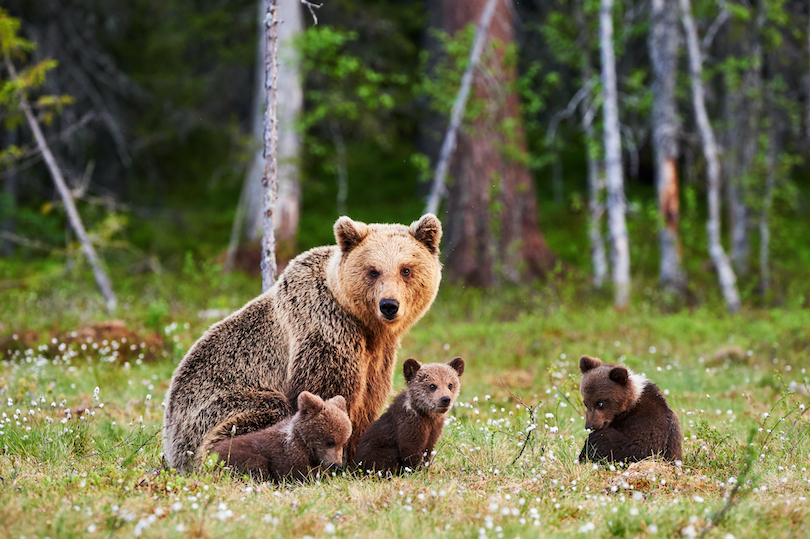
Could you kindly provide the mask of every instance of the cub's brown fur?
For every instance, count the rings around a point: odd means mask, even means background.
[[[402,367],[407,386],[395,399],[390,407],[362,436],[353,460],[362,470],[398,472],[405,467],[415,469],[429,459],[443,428],[445,415],[457,398],[460,387],[459,377],[464,373],[464,360],[458,357],[446,364],[428,364],[423,366],[414,359],[407,359]]]
[[[409,226],[390,224],[363,224],[342,216],[334,226],[338,246],[315,248],[296,257],[269,290],[211,328],[189,351],[175,372],[166,398],[164,454],[168,466],[185,470],[192,468],[192,457],[206,454],[206,449],[219,440],[230,437],[234,425],[238,435],[261,429],[294,414],[298,395],[305,390],[325,398],[344,395],[353,431],[346,453],[351,456],[359,438],[384,405],[392,388],[394,360],[402,337],[433,303],[442,276],[438,253],[442,224],[430,213]]]
[[[343,450],[350,437],[352,430],[346,407],[345,399],[340,395],[325,401],[312,393],[304,391],[297,396],[298,411],[295,415],[267,428],[231,438],[220,440],[211,447],[212,452],[218,453],[220,461],[259,480],[303,479],[314,470],[343,465]]]
[[[660,456],[670,461],[682,460],[681,433],[678,421],[658,387],[640,375],[634,374],[624,366],[602,363],[599,359],[583,356],[580,360],[580,369],[583,375],[580,389],[586,408],[586,428],[591,430],[578,460],[638,461],[651,456]]]

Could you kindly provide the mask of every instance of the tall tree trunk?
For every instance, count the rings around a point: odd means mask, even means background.
[[[80,242],[82,251],[90,264],[96,281],[100,289],[108,311],[111,312],[115,310],[117,303],[117,299],[113,291],[108,277],[87,234],[74,203],[72,196],[56,160],[49,147],[39,124],[23,91],[18,89],[17,93],[21,107],[37,142],[38,148],[41,153],[64,204],[69,221]],[[16,82],[18,78],[17,71],[6,52],[5,64],[12,79]]]
[[[0,225],[0,230],[9,234],[15,234],[15,215],[17,192],[17,173],[12,165],[6,173],[4,180],[4,189],[2,205],[0,211],[3,216]],[[17,145],[17,127],[5,129],[5,147],[7,148],[13,145]],[[14,242],[9,238],[2,238],[2,256],[9,257],[14,254]]]
[[[556,261],[539,230],[535,190],[532,179],[524,164],[509,158],[504,151],[505,146],[512,145],[520,152],[525,152],[525,142],[520,120],[518,95],[509,89],[517,77],[514,67],[504,64],[505,46],[514,41],[512,0],[497,0],[489,34],[492,42],[497,42],[497,46],[489,47],[485,60],[487,77],[479,69],[473,76],[473,97],[488,104],[469,132],[460,131],[450,170],[454,179],[448,194],[447,269],[452,280],[478,286],[492,286],[502,277],[512,281],[535,278],[552,269]],[[451,35],[471,23],[478,24],[488,0],[471,0],[463,2],[443,0],[443,27]],[[517,126],[507,137],[503,130],[505,121]]]
[[[264,19],[266,27],[266,46],[264,62],[265,68],[265,89],[267,100],[264,127],[264,146],[265,168],[262,182],[263,188],[263,226],[261,267],[262,281],[262,291],[266,292],[274,284],[276,276],[275,235],[275,207],[277,195],[278,168],[277,153],[278,135],[276,109],[276,95],[278,76],[278,16],[276,0],[267,0],[267,11]]]
[[[303,94],[299,62],[294,46],[294,41],[304,28],[300,0],[276,0],[279,20],[278,31],[278,82],[277,86],[278,144],[278,196],[275,215],[275,228],[278,251],[280,256],[287,258],[294,254],[296,236],[300,214],[300,196],[299,161],[301,137],[295,128],[295,121],[303,106]],[[261,179],[264,169],[264,152],[261,145],[264,129],[263,121],[267,99],[264,81],[264,17],[266,0],[259,0],[261,29],[259,43],[254,101],[254,119],[252,132],[257,149],[246,179],[248,183],[247,239],[258,240],[262,232],[264,217],[262,209]]]
[[[663,287],[680,295],[685,284],[681,261],[681,249],[679,237],[679,185],[676,166],[678,151],[677,137],[678,123],[675,94],[678,35],[677,16],[675,0],[651,0],[650,26],[648,44],[654,76],[653,85],[653,145],[655,153],[656,183],[658,194],[658,206],[661,218],[661,227],[659,231],[660,265],[660,282]]]
[[[588,181],[588,227],[591,246],[591,256],[593,268],[593,282],[598,288],[602,287],[607,276],[608,268],[602,230],[602,217],[605,212],[603,201],[605,187],[604,166],[604,161],[599,158],[600,148],[597,134],[593,124],[596,114],[594,93],[591,89],[588,97],[580,102],[585,138]],[[580,42],[584,50],[583,54],[581,70],[583,85],[588,85],[594,76],[590,55],[590,32],[583,12],[579,4],[575,2],[573,6],[575,19],[580,30]]]
[[[708,187],[707,191],[709,215],[707,225],[708,241],[710,254],[719,278],[721,289],[729,312],[737,312],[741,306],[736,284],[736,277],[721,242],[720,231],[720,167],[717,155],[717,148],[713,131],[706,110],[702,79],[702,59],[699,47],[697,34],[689,0],[679,0],[687,44],[694,111],[708,167]]]
[[[602,0],[600,14],[600,43],[602,66],[604,129],[604,137],[608,199],[608,219],[612,248],[612,272],[615,291],[615,306],[622,309],[628,305],[630,288],[630,271],[629,244],[625,218],[626,206],[623,183],[620,129],[618,113],[618,103],[615,60],[613,42],[612,0]]]

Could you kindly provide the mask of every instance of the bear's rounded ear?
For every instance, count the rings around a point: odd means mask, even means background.
[[[618,366],[611,369],[609,374],[609,378],[615,382],[622,385],[626,385],[628,381],[629,377],[629,372],[626,367],[622,366]]]
[[[302,391],[298,397],[298,409],[304,414],[313,415],[318,413],[323,409],[324,401],[318,396],[306,391]]]
[[[407,384],[408,383],[415,378],[417,372],[421,369],[421,365],[418,361],[413,358],[409,358],[404,362],[403,367],[403,374]]]
[[[461,357],[457,357],[446,364],[456,371],[459,377],[464,373],[465,367],[465,362]]]
[[[336,406],[348,414],[346,399],[342,396],[338,395],[331,398],[328,402]]]
[[[589,356],[582,356],[580,360],[579,365],[582,374],[583,374],[601,365],[602,364],[600,360]]]
[[[438,255],[440,242],[442,234],[442,225],[438,218],[433,214],[428,213],[422,216],[418,221],[414,221],[410,226],[410,232],[416,240],[425,245],[429,252],[434,255]]]
[[[334,226],[334,232],[337,243],[342,253],[346,254],[359,245],[368,233],[368,227],[365,223],[354,221],[346,216],[342,216],[336,222]]]

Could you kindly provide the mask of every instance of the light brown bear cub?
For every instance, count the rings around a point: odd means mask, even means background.
[[[598,359],[584,356],[579,360],[582,379],[580,389],[586,409],[586,428],[591,430],[578,460],[605,460],[613,462],[636,461],[652,456],[658,456],[671,461],[682,461],[681,433],[678,421],[658,387],[641,375],[635,374],[622,365],[604,364]]]
[[[460,386],[459,377],[463,374],[465,366],[463,358],[458,357],[446,364],[438,363],[423,365],[411,358],[404,361],[403,372],[407,386],[396,398],[389,408],[361,437],[352,462],[363,470],[397,473],[406,467],[414,470],[429,460],[443,427],[446,414],[458,397]]]
[[[313,471],[343,464],[343,450],[351,435],[352,427],[346,409],[345,399],[339,395],[325,401],[314,394],[304,391],[298,395],[298,412],[293,416],[265,429],[221,440],[212,446],[211,451],[218,453],[219,459],[235,469],[251,475],[254,479],[280,481],[286,479],[302,480]]]

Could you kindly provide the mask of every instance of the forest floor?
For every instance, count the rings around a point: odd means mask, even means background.
[[[247,482],[213,466],[183,477],[161,467],[162,403],[174,368],[205,327],[249,299],[251,283],[217,281],[217,290],[203,286],[205,275],[166,285],[119,287],[122,303],[120,319],[104,321],[97,300],[74,300],[79,291],[66,285],[57,292],[4,294],[0,346],[0,537],[223,537],[373,537],[568,537],[572,536],[653,537],[793,537],[810,535],[810,435],[807,359],[810,354],[810,311],[798,308],[746,310],[735,316],[707,307],[668,313],[643,300],[627,312],[617,312],[603,299],[589,300],[549,287],[494,293],[446,288],[426,317],[404,339],[397,368],[407,356],[431,363],[461,356],[467,361],[459,401],[450,413],[432,467],[396,478],[325,476],[303,484],[272,485]],[[649,461],[626,470],[576,462],[586,435],[579,386],[578,358],[585,354],[624,364],[660,385],[680,420],[684,438],[684,461],[680,467]],[[162,294],[169,288],[187,287],[190,300]],[[404,385],[400,371],[396,373],[395,391]]]

